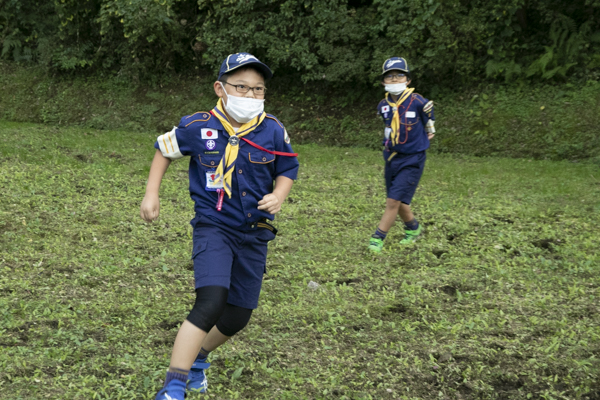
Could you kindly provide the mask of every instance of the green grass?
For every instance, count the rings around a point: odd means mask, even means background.
[[[365,249],[384,208],[383,159],[375,150],[295,146],[300,155],[300,176],[275,223],[281,232],[271,245],[260,304],[247,328],[211,356],[209,399],[600,399],[600,233],[600,172],[592,164],[431,155],[412,207],[425,229],[424,238],[411,247],[400,247],[401,229],[393,227],[381,256],[371,256]],[[149,399],[160,388],[176,332],[193,303],[193,275],[190,262],[192,204],[187,191],[187,161],[174,162],[162,183],[160,220],[150,225],[139,219],[139,208],[153,152],[154,134],[107,131],[0,122],[0,391],[2,399]],[[307,287],[311,280],[321,285],[314,291]]]

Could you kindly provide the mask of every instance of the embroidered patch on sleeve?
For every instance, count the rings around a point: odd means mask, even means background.
[[[433,108],[434,103],[432,102],[434,101],[430,101],[424,105],[423,110],[425,113],[429,113]]]
[[[290,144],[291,141],[286,129],[284,127],[284,140],[286,144]]]

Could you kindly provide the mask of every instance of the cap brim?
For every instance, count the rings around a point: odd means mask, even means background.
[[[240,68],[245,67],[252,66],[260,70],[263,74],[266,80],[267,79],[271,79],[273,75],[273,74],[269,67],[261,62],[257,62],[255,61],[253,62],[249,62],[242,64],[230,69],[226,72],[223,73],[219,75],[218,79],[220,79],[224,74],[233,72],[234,71]]]
[[[402,71],[403,72],[408,73],[409,71],[404,69],[398,68],[391,68],[386,70],[381,73],[382,76],[386,74],[388,72],[394,70]]]

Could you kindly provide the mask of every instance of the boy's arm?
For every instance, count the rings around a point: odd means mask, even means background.
[[[265,210],[271,214],[275,214],[281,210],[281,206],[287,197],[291,189],[293,184],[293,180],[283,175],[278,175],[275,180],[275,188],[273,192],[264,196],[263,199],[258,202],[259,206],[258,207],[259,210]]]
[[[425,126],[425,131],[427,134],[429,141],[435,136],[436,129],[435,131],[435,125],[434,106],[433,101],[427,101],[426,103],[419,107],[418,106],[422,121]],[[428,100],[423,98],[424,101]]]
[[[140,208],[140,214],[141,218],[148,222],[149,222],[158,218],[160,205],[159,198],[159,190],[162,179],[172,160],[163,156],[160,150],[157,150],[151,165],[149,176],[146,188],[146,192]]]

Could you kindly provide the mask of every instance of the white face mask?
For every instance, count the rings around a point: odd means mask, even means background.
[[[405,91],[407,87],[407,83],[405,81],[404,83],[392,84],[385,84],[385,90],[389,93],[393,95],[398,95]]]
[[[260,114],[264,111],[264,99],[259,99],[244,97],[238,97],[227,94],[227,100],[224,104],[225,109],[228,114],[238,122],[242,124],[248,122]],[[227,93],[223,84],[221,83],[223,90]]]

